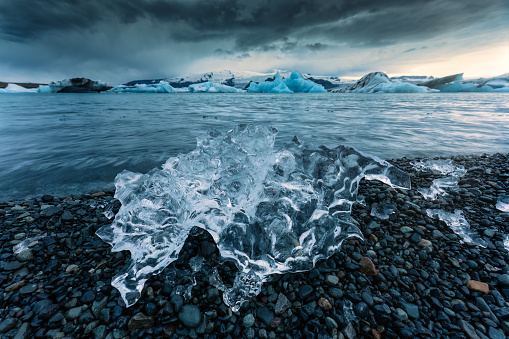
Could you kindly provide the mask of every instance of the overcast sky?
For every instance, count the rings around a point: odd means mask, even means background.
[[[88,0],[0,0],[0,80],[44,82],[82,76],[107,81],[114,84],[131,80],[168,77],[225,69],[266,72],[275,69],[296,70],[305,73],[359,77],[371,71],[383,71],[391,75],[430,75],[441,76],[462,72],[468,77],[499,75],[509,71],[509,0],[323,0],[306,1],[292,0]]]

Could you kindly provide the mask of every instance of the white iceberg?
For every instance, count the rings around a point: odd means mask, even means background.
[[[509,92],[509,74],[504,74],[500,76],[491,78],[485,78],[466,80],[463,79],[463,73],[462,73],[452,75],[427,81],[419,84],[421,86],[438,90],[441,92]]]
[[[353,84],[345,87],[334,90],[331,92],[342,93],[427,93],[436,91],[437,90],[432,90],[426,87],[419,86],[409,83],[399,81],[393,82],[384,72],[373,72],[364,76],[359,80]]]
[[[195,151],[169,158],[161,169],[154,169],[146,174],[124,171],[115,178],[116,196],[122,205],[112,224],[104,226],[97,231],[99,237],[113,246],[112,251],[131,251],[131,261],[124,271],[113,279],[112,285],[118,289],[127,306],[131,306],[139,299],[146,280],[152,275],[160,272],[176,259],[190,232],[196,226],[209,232],[216,243],[223,258],[233,261],[239,270],[232,288],[224,287],[224,302],[237,310],[242,301],[258,294],[264,281],[272,274],[312,269],[315,263],[336,253],[346,238],[363,236],[351,218],[352,205],[357,199],[358,185],[362,178],[378,178],[394,187],[410,188],[410,179],[408,175],[385,161],[344,146],[332,149],[302,143],[296,138],[279,150],[273,149],[277,130],[268,126],[252,125],[240,125],[224,134],[215,131],[199,137]]]
[[[26,88],[15,84],[9,83],[6,88],[0,88],[0,93],[38,93],[37,88],[29,89]]]
[[[499,198],[495,207],[499,210],[503,212],[509,213],[509,196],[507,195],[501,195]]]
[[[201,83],[193,84],[188,87],[188,91],[191,93],[241,93],[245,91],[239,89],[229,86],[218,83],[211,82],[211,81]]]
[[[143,84],[123,85],[119,85],[114,87],[109,91],[117,93],[176,93],[175,89],[166,81],[160,81],[159,83],[153,84]]]

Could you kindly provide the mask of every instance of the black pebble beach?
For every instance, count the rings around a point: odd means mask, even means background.
[[[355,203],[352,214],[366,239],[344,241],[340,254],[319,262],[312,271],[279,275],[264,284],[261,293],[234,312],[223,303],[221,291],[212,286],[204,272],[192,272],[191,257],[204,256],[207,265],[219,262],[218,252],[209,235],[197,231],[190,236],[177,261],[163,272],[147,281],[140,300],[127,309],[117,290],[111,286],[111,280],[129,261],[129,252],[111,252],[111,247],[95,235],[96,229],[114,220],[105,216],[105,211],[117,212],[120,205],[111,192],[57,198],[47,195],[31,200],[0,203],[0,338],[300,338],[509,338],[509,254],[504,245],[505,236],[509,233],[509,214],[494,208],[499,196],[509,194],[509,153],[475,156],[454,156],[453,160],[468,170],[459,183],[459,190],[433,200],[425,200],[416,189],[430,187],[432,180],[442,176],[429,171],[416,172],[407,158],[390,161],[410,174],[412,182],[411,190],[394,189],[379,182],[362,180],[358,195],[364,198],[365,204]],[[444,222],[428,217],[426,210],[431,208],[449,211],[462,210],[471,227],[487,244],[486,248],[465,244]],[[382,202],[390,203],[398,207],[387,221],[371,216],[371,206]],[[224,264],[218,267],[227,284],[235,267]],[[25,250],[14,254],[13,247],[26,239],[32,239]]]

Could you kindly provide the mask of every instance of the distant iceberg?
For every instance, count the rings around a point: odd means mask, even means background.
[[[38,90],[39,93],[86,93],[99,92],[106,91],[113,88],[107,84],[101,81],[96,81],[86,78],[74,78],[70,79],[66,79],[61,81],[52,82],[48,85],[40,86]]]
[[[341,93],[420,93],[437,92],[437,90],[432,90],[426,87],[414,85],[414,84],[399,81],[393,82],[384,72],[373,72],[363,76],[360,80],[349,86],[335,90],[332,92]]]
[[[296,72],[292,72],[289,78],[283,80],[279,72],[277,72],[274,77],[274,81],[266,81],[258,83],[251,82],[247,90],[248,92],[257,93],[312,93],[326,92],[325,88],[321,85],[309,80],[304,79],[300,73]]]
[[[193,84],[188,87],[188,91],[191,93],[240,93],[244,92],[243,90],[239,89],[229,86],[218,83],[207,81],[208,82]]]
[[[509,92],[509,74],[504,74],[500,76],[486,79],[482,78],[478,79],[468,80],[463,80],[463,73],[461,73],[452,75],[427,81],[419,84],[421,86],[439,90],[441,92]]]
[[[37,88],[29,89],[26,88],[15,84],[9,83],[6,88],[0,88],[0,93],[37,93]]]
[[[145,84],[119,85],[114,87],[109,91],[117,93],[176,93],[175,89],[166,81],[161,80],[159,83],[153,84]]]

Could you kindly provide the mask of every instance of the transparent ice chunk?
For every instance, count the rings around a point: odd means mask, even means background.
[[[464,176],[467,171],[462,165],[458,165],[453,162],[452,159],[441,159],[437,160],[416,161],[412,163],[414,168],[419,171],[424,171],[431,170],[447,177],[435,179],[430,188],[422,188],[417,190],[427,199],[435,199],[441,195],[446,195],[448,191],[455,191],[459,189],[458,184],[461,177]]]
[[[332,149],[322,146],[318,147],[303,143],[296,138],[277,151],[273,148],[277,129],[258,125],[240,125],[224,134],[215,131],[199,137],[195,151],[168,159],[161,169],[154,169],[146,174],[124,171],[115,178],[116,191],[115,196],[122,204],[112,224],[103,227],[97,231],[98,236],[113,246],[112,251],[131,251],[131,261],[127,268],[112,280],[112,285],[118,289],[127,306],[133,305],[139,298],[145,282],[150,275],[159,273],[176,259],[192,228],[196,226],[208,231],[216,243],[222,257],[235,263],[238,272],[232,287],[224,287],[223,299],[227,305],[237,310],[241,302],[259,293],[262,284],[270,274],[311,270],[316,262],[337,252],[346,238],[363,236],[350,218],[352,205],[356,201],[359,182],[363,177],[378,179],[394,187],[410,188],[409,176],[387,162],[342,145]]]
[[[395,204],[391,203],[381,203],[377,204],[373,204],[372,207],[371,211],[371,215],[380,219],[385,220],[389,219],[390,215],[396,211],[397,210],[397,206]]]
[[[501,195],[499,198],[495,207],[499,210],[503,212],[508,212],[509,214],[509,196],[505,195]]]
[[[39,240],[45,237],[47,235],[45,234],[43,235],[37,236],[25,239],[13,247],[13,252],[14,254],[18,254],[28,249],[32,246]]]
[[[486,243],[475,231],[470,228],[470,225],[463,215],[463,211],[459,210],[455,210],[455,213],[447,212],[443,210],[433,209],[427,209],[426,211],[428,216],[432,218],[437,218],[445,222],[453,231],[455,233],[461,237],[461,241],[468,244],[486,247]]]

